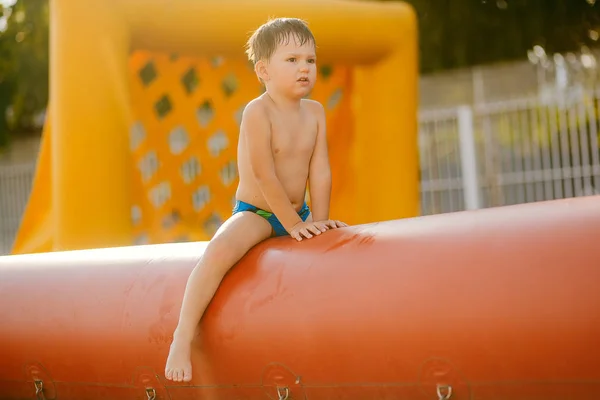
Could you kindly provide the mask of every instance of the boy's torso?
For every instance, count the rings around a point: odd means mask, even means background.
[[[276,174],[295,209],[299,210],[304,202],[310,162],[316,142],[317,132],[317,120],[315,113],[311,111],[309,101],[302,101],[300,112],[292,113],[284,113],[279,111],[271,105],[267,106],[268,114],[271,127],[271,150]],[[264,198],[260,189],[254,178],[249,165],[249,158],[243,154],[248,151],[245,147],[245,137],[240,137],[240,150],[238,160],[238,166],[240,178],[237,194],[237,199],[245,201],[265,210],[269,210],[269,206]]]

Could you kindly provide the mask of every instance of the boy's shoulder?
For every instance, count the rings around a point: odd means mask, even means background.
[[[259,96],[249,101],[245,106],[242,113],[246,115],[249,114],[261,113],[261,114],[267,111],[267,105],[265,100],[263,96]]]
[[[264,96],[260,96],[253,99],[247,103],[242,112],[242,116],[251,116],[260,115],[265,116],[265,114],[268,114],[268,102]],[[318,101],[310,99],[302,99],[301,104],[310,112],[314,114],[318,117],[323,116],[325,112],[324,106]]]
[[[302,99],[302,102],[306,108],[308,110],[318,116],[323,115],[325,112],[324,106],[319,102],[315,100],[311,99]]]

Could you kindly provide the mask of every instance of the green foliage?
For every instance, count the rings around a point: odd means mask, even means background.
[[[8,15],[6,29],[0,33],[0,146],[7,144],[10,131],[26,132],[36,129],[35,117],[45,110],[48,99],[48,76],[49,52],[48,15],[49,11],[48,0],[18,0],[13,6],[2,9],[0,17]]]
[[[600,30],[600,1],[590,0],[404,0],[413,6],[417,14],[419,26],[420,54],[420,68],[423,73],[495,62],[525,58],[529,49],[536,45],[544,47],[549,54],[556,52],[576,51],[583,45],[590,47],[597,45],[590,31]]]
[[[11,71],[11,62],[12,60],[11,47],[6,44],[7,40],[6,35],[0,34],[0,149],[8,143],[8,124],[5,111],[10,104],[12,96],[14,78],[10,75]],[[5,18],[9,10],[4,7],[0,6],[0,19]]]

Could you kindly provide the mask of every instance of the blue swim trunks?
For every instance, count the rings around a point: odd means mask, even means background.
[[[285,229],[281,223],[273,213],[260,209],[248,203],[237,200],[235,206],[233,209],[232,215],[233,215],[239,212],[248,211],[253,212],[262,217],[266,219],[271,225],[273,229],[274,236],[285,236],[289,234]],[[310,214],[310,210],[306,202],[305,202],[302,207],[298,213],[302,221],[307,221],[306,220]]]

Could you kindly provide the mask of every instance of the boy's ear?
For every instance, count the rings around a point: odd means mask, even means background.
[[[255,64],[255,71],[257,75],[263,82],[268,80],[269,77],[265,62],[261,60]]]

